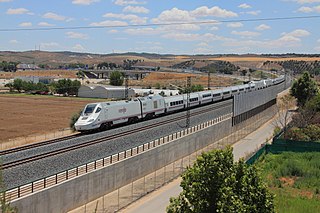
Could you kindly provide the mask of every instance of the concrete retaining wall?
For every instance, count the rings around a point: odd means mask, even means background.
[[[202,130],[198,132],[160,146],[112,165],[75,178],[63,183],[14,201],[11,205],[17,207],[20,212],[32,213],[41,212],[66,212],[87,203],[115,190],[120,187],[144,176],[160,168],[194,152],[199,149],[204,147],[230,134],[232,130],[231,123],[231,118],[218,124]]]

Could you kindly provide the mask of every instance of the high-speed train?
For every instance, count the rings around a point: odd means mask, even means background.
[[[177,111],[187,108],[187,96],[186,94],[180,95],[165,97],[158,95],[143,97],[139,97],[129,101],[119,101],[105,102],[91,103],[86,105],[75,125],[75,130],[82,132],[100,129],[107,129],[113,125],[124,123],[133,123],[143,119],[151,118],[161,114],[171,113]],[[283,75],[275,79],[270,79],[258,81],[252,81],[247,84],[236,86],[227,87],[215,90],[212,90],[190,93],[189,106],[194,107],[229,98],[237,94],[261,89],[282,83],[285,80]]]

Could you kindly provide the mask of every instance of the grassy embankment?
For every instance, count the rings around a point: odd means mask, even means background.
[[[304,153],[298,153],[286,152],[281,154],[268,154],[264,156],[256,163],[259,168],[261,168],[262,174],[270,189],[276,196],[275,199],[276,211],[283,213],[302,213],[300,212],[309,213],[320,212],[320,152]]]

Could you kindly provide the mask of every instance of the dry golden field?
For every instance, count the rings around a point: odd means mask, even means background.
[[[81,109],[88,103],[94,102],[94,100],[87,100],[78,98],[56,97],[37,96],[27,95],[20,95],[0,95],[0,107],[1,111],[0,122],[0,141],[6,141],[6,140],[18,137],[22,137],[35,134],[43,134],[53,132],[68,127],[70,119],[73,114]]]

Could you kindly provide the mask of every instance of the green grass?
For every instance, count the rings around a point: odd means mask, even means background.
[[[267,154],[260,158],[256,165],[260,168],[262,175],[272,192],[276,195],[275,199],[276,209],[277,212],[320,212],[320,152],[308,152],[302,153],[284,152],[280,154]]]
[[[275,200],[276,212],[283,213],[313,213],[320,212],[320,199],[314,199],[316,198],[311,199],[300,196],[293,196],[287,192],[285,190],[272,190],[272,192],[276,194]]]

